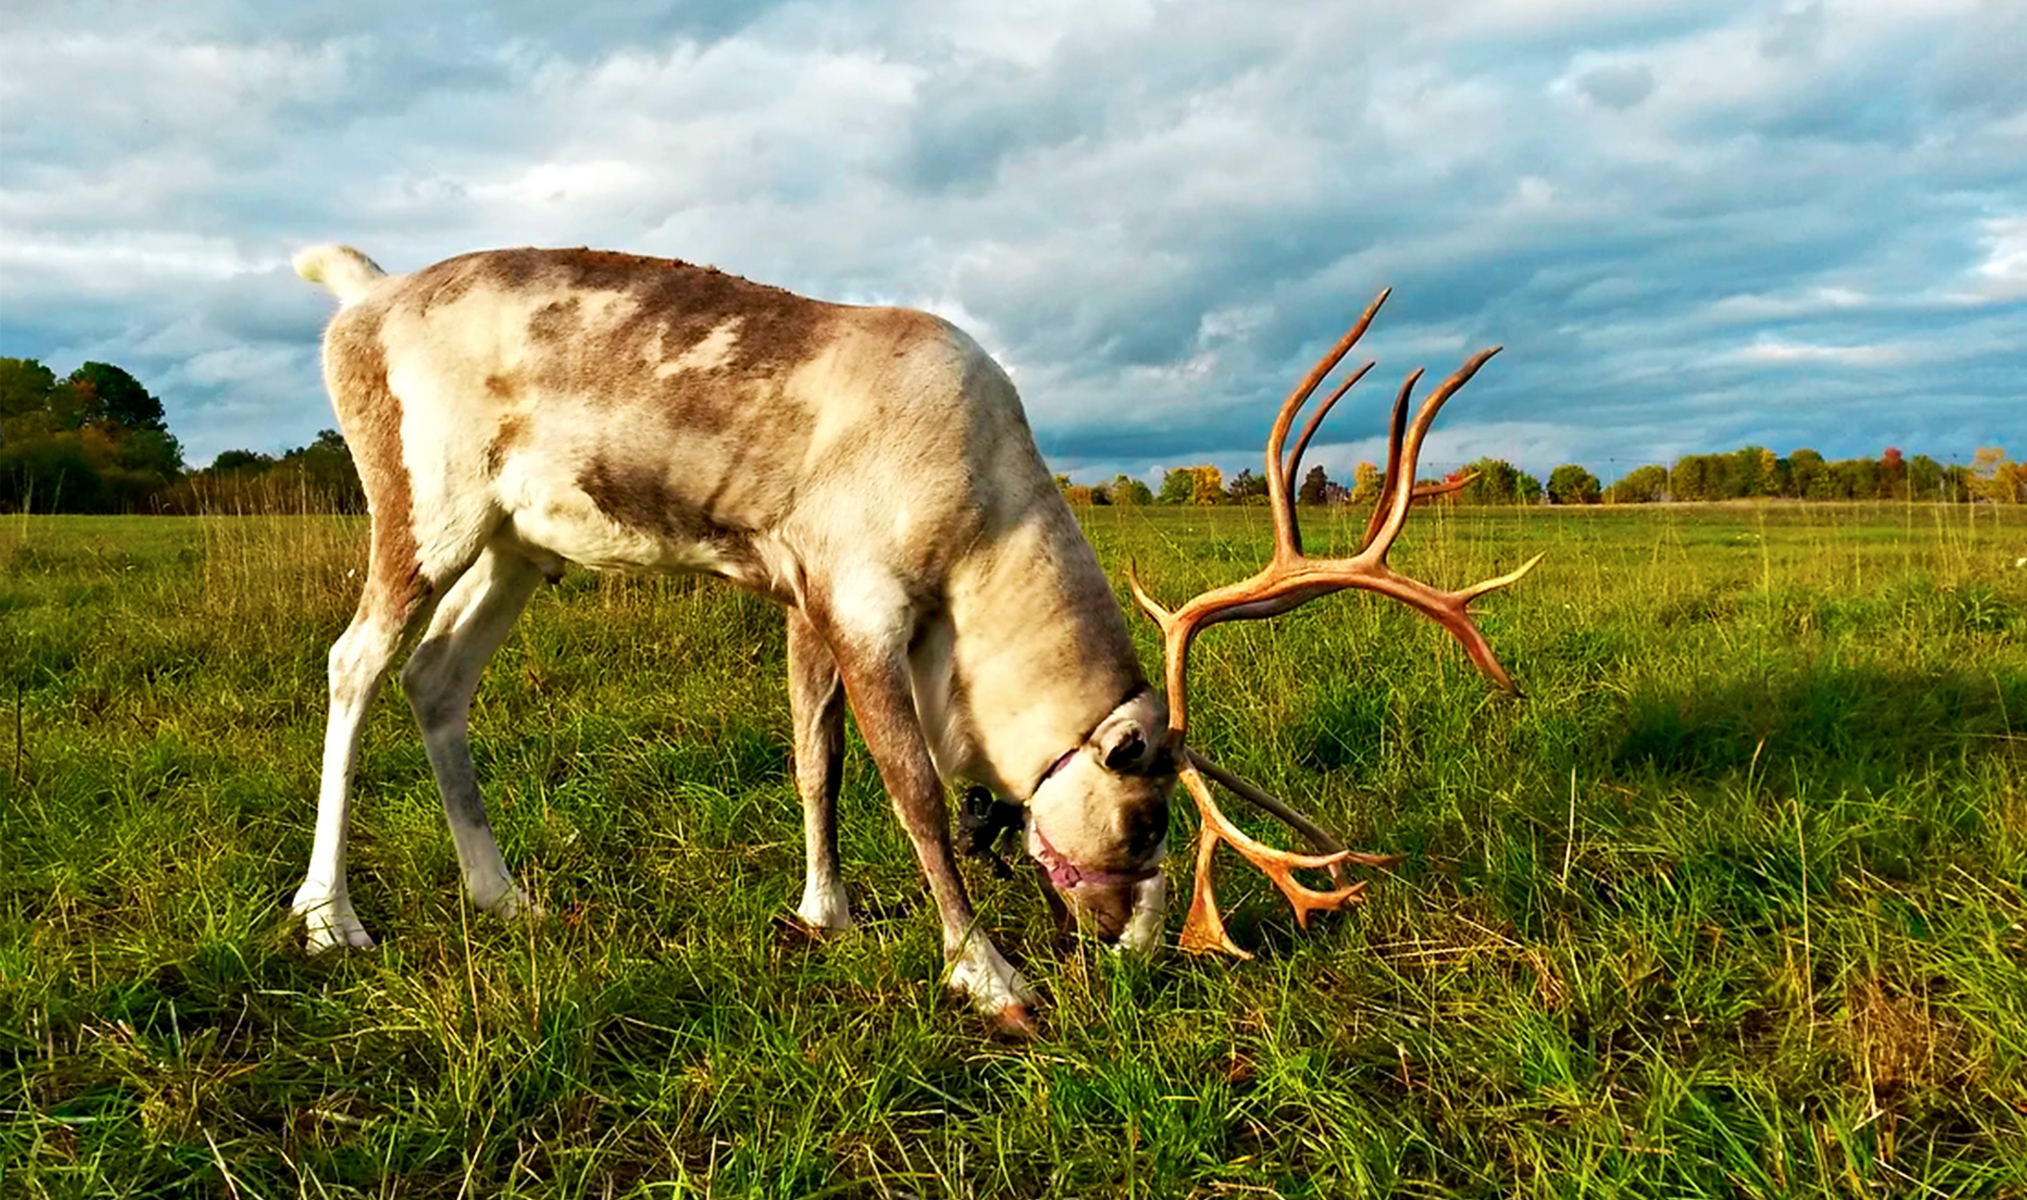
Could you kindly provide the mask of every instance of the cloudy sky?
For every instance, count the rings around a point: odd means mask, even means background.
[[[482,246],[588,244],[695,260],[827,299],[925,306],[964,325],[1016,375],[1045,454],[1081,479],[1198,461],[1253,466],[1273,405],[1382,284],[1396,290],[1367,347],[1382,369],[1333,419],[1315,456],[1336,474],[1371,456],[1393,381],[1416,364],[1442,372],[1482,344],[1508,348],[1449,408],[1424,465],[1498,453],[1539,472],[1573,458],[1610,478],[1639,463],[1753,442],[1847,457],[1896,446],[1965,461],[1979,444],[2027,445],[2027,4],[2019,0],[1208,0],[580,1],[442,5],[423,0],[6,0],[0,37],[0,355],[125,364],[162,397],[194,463],[232,446],[279,450],[333,423],[314,366],[326,296],[287,272],[292,248],[342,239],[399,271]]]

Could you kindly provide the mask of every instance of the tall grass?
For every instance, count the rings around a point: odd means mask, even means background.
[[[0,542],[0,1196],[1215,1195],[2022,1195],[2027,1172],[2027,623],[2027,523],[2010,510],[1880,506],[1417,513],[1395,565],[1444,585],[1486,577],[1541,549],[1548,561],[1481,619],[1529,698],[1494,697],[1440,633],[1399,608],[1357,595],[1206,634],[1195,659],[1195,741],[1364,845],[1408,852],[1360,910],[1297,933],[1268,886],[1227,860],[1219,892],[1253,964],[1170,957],[1144,965],[1053,942],[1032,881],[971,877],[991,933],[1049,993],[1045,1039],[1004,1045],[942,994],[935,915],[861,747],[848,755],[842,848],[861,930],[812,946],[777,925],[801,886],[780,619],[769,606],[709,582],[572,575],[536,600],[481,688],[473,740],[502,847],[552,916],[515,926],[470,913],[399,684],[376,705],[359,774],[352,891],[380,949],[307,960],[284,909],[308,852],[324,706],[323,655],[354,603],[365,526],[352,518],[3,519]],[[1085,514],[1102,559],[1171,600],[1253,570],[1269,541],[1262,511],[1108,510]],[[1350,549],[1363,521],[1306,518],[1311,552]]]

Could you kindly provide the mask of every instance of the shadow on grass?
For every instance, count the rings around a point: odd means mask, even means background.
[[[1624,731],[1610,762],[1614,770],[1706,781],[1731,776],[1753,766],[1777,788],[1790,764],[1817,779],[1888,784],[1905,771],[1925,769],[1938,761],[2016,753],[2027,741],[2027,675],[1969,670],[1893,670],[1867,666],[1813,670],[1792,678],[1702,683],[1687,681],[1668,690],[1633,697]]]

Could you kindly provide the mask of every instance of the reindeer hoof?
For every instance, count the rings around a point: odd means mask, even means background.
[[[291,911],[305,923],[307,951],[314,956],[334,948],[371,949],[376,944],[356,915],[347,896],[312,892],[306,886],[291,903]]]
[[[816,947],[832,940],[843,931],[809,923],[792,912],[772,916],[771,923],[774,939],[778,945],[790,947]]]
[[[1027,1041],[1038,1038],[1040,1034],[1039,1026],[1033,1008],[1027,1004],[1014,1003],[1003,1006],[994,1017],[995,1031],[998,1036],[1011,1040]]]

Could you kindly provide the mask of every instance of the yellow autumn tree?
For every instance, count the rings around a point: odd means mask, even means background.
[[[1195,479],[1190,502],[1199,505],[1215,505],[1224,501],[1224,486],[1221,471],[1213,465],[1202,465],[1189,468]]]
[[[1355,466],[1353,486],[1347,498],[1348,504],[1369,504],[1377,500],[1383,480],[1383,474],[1373,462],[1361,461]]]
[[[2027,464],[2012,462],[2000,446],[1987,446],[1976,449],[1971,465],[1971,485],[1978,495],[1994,503],[2008,504],[2021,502],[2027,493]]]

